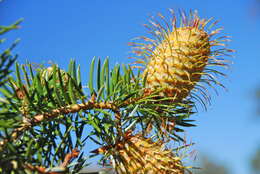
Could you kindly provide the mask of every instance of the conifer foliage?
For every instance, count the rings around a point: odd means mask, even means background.
[[[1,53],[0,76],[1,81],[0,110],[0,173],[43,173],[47,174],[66,173],[77,173],[87,164],[86,151],[91,152],[93,156],[100,155],[103,163],[111,166],[119,174],[184,174],[185,171],[189,172],[189,167],[185,165],[182,159],[187,154],[181,155],[180,150],[188,146],[181,133],[184,132],[184,128],[195,126],[194,121],[189,118],[195,111],[197,101],[205,106],[210,100],[208,87],[223,86],[216,77],[226,75],[219,70],[228,65],[226,58],[232,50],[227,49],[225,45],[227,37],[219,35],[220,29],[210,30],[216,23],[211,20],[201,19],[195,11],[187,15],[183,11],[177,16],[172,10],[169,19],[160,14],[155,18],[151,19],[149,25],[145,25],[152,37],[139,37],[138,41],[130,43],[133,49],[134,65],[116,65],[110,68],[109,59],[102,60],[94,57],[89,69],[87,84],[83,84],[82,79],[87,74],[81,74],[80,67],[75,61],[71,61],[67,71],[54,64],[48,67],[41,66],[36,67],[29,63],[23,64],[15,63],[14,72],[10,74],[10,68],[16,59],[11,53],[13,46]],[[10,30],[18,27],[19,21],[9,27],[0,27],[0,36]],[[100,147],[94,150],[85,146],[87,141],[92,141]],[[173,142],[182,142],[184,146],[171,148],[167,145]]]

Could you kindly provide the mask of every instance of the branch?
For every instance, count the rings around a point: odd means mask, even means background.
[[[10,137],[0,141],[0,151],[2,148],[7,142],[12,141],[18,138],[23,132],[36,125],[46,120],[53,119],[62,114],[76,113],[82,110],[90,110],[95,108],[100,109],[109,109],[115,113],[116,114],[116,118],[117,120],[121,120],[121,118],[118,107],[112,103],[110,102],[103,102],[97,103],[92,100],[89,101],[85,103],[69,105],[67,106],[52,110],[51,112],[47,112],[42,114],[35,115],[32,119],[25,119],[21,125],[21,127],[14,129]],[[117,121],[118,125],[121,121]]]

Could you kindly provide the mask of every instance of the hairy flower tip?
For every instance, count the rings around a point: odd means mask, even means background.
[[[69,81],[69,74],[63,70],[58,68],[57,66],[56,69],[56,81],[54,81],[54,67],[53,66],[49,67],[48,67],[40,70],[40,76],[42,85],[44,86],[45,82],[48,82],[50,86],[48,87],[53,88],[55,82],[56,83],[62,83],[60,82],[60,78],[61,78],[64,88],[67,89]]]
[[[146,138],[140,135],[130,135],[124,140],[118,143],[112,148],[107,149],[107,155],[110,155],[112,163],[114,167],[118,174],[184,174],[186,167],[184,167],[181,161],[181,158],[176,155],[172,150],[166,149],[163,143],[159,142],[154,142],[152,139]]]
[[[54,74],[54,70],[53,66],[49,67],[48,67],[41,70],[40,72],[42,80],[44,80],[48,81],[52,79]],[[62,70],[57,67],[56,69],[57,77],[60,70],[60,72],[62,80],[66,83],[68,82],[68,73],[67,73],[63,70]]]
[[[174,102],[180,101],[189,96],[198,99],[204,103],[204,101],[208,102],[210,97],[203,83],[209,86],[215,86],[211,84],[216,84],[223,86],[217,79],[216,76],[225,76],[225,74],[220,72],[218,67],[227,67],[230,62],[222,57],[229,56],[228,52],[233,52],[233,50],[227,49],[225,45],[225,42],[229,41],[227,36],[216,36],[221,30],[221,28],[210,31],[217,22],[211,22],[212,19],[207,20],[199,18],[196,12],[191,12],[188,16],[183,12],[180,13],[180,22],[178,22],[177,18],[171,9],[172,18],[171,18],[168,23],[166,18],[160,14],[158,15],[159,20],[155,19],[151,20],[149,25],[145,25],[152,37],[139,37],[138,40],[132,43],[134,58],[137,59],[135,63],[141,65],[144,69],[144,76],[146,80],[146,91],[155,91],[160,89],[160,96],[171,97]],[[196,91],[200,91],[200,95],[197,95]]]

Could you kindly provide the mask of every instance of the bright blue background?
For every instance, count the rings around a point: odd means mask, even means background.
[[[132,38],[147,34],[142,24],[147,23],[148,15],[155,15],[159,12],[168,15],[167,8],[190,10],[197,9],[200,16],[206,18],[213,17],[221,21],[218,26],[224,26],[224,32],[233,37],[229,47],[237,51],[230,70],[228,80],[224,81],[229,91],[220,90],[220,96],[213,96],[213,101],[207,112],[202,111],[193,117],[197,120],[198,127],[187,129],[187,139],[197,143],[192,149],[208,154],[213,158],[231,167],[233,174],[249,174],[249,158],[260,143],[260,121],[255,119],[254,91],[260,83],[260,33],[260,10],[260,4],[254,0],[220,0],[216,1],[208,0],[126,0],[50,0],[7,0],[0,4],[0,25],[7,25],[21,17],[25,19],[20,30],[7,34],[9,44],[16,38],[23,39],[15,50],[19,55],[19,62],[24,63],[26,59],[31,62],[40,63],[51,60],[65,69],[71,58],[75,58],[83,70],[83,78],[87,79],[88,67],[93,56],[99,56],[103,58],[109,56],[112,63],[128,63],[132,61],[127,59],[130,49],[127,44]]]

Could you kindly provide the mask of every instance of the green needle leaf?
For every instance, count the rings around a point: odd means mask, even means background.
[[[101,83],[102,85],[101,80],[101,73],[100,75],[101,71],[101,62],[100,58],[98,58],[97,71],[97,91],[99,91],[101,87]]]
[[[95,60],[95,56],[92,60],[90,69],[89,78],[89,88],[92,95],[94,92],[93,84],[94,72]]]
[[[23,84],[22,83],[20,72],[19,68],[20,70],[20,68],[18,63],[15,64],[16,68],[16,75],[19,87],[20,88],[22,88]]]
[[[71,99],[71,100],[73,103],[74,104],[78,103],[77,102],[74,91],[74,89],[72,81],[73,79],[70,78],[69,81],[69,95]]]
[[[105,62],[106,66],[106,85],[107,97],[110,96],[110,81],[109,66],[109,59],[107,58]]]

